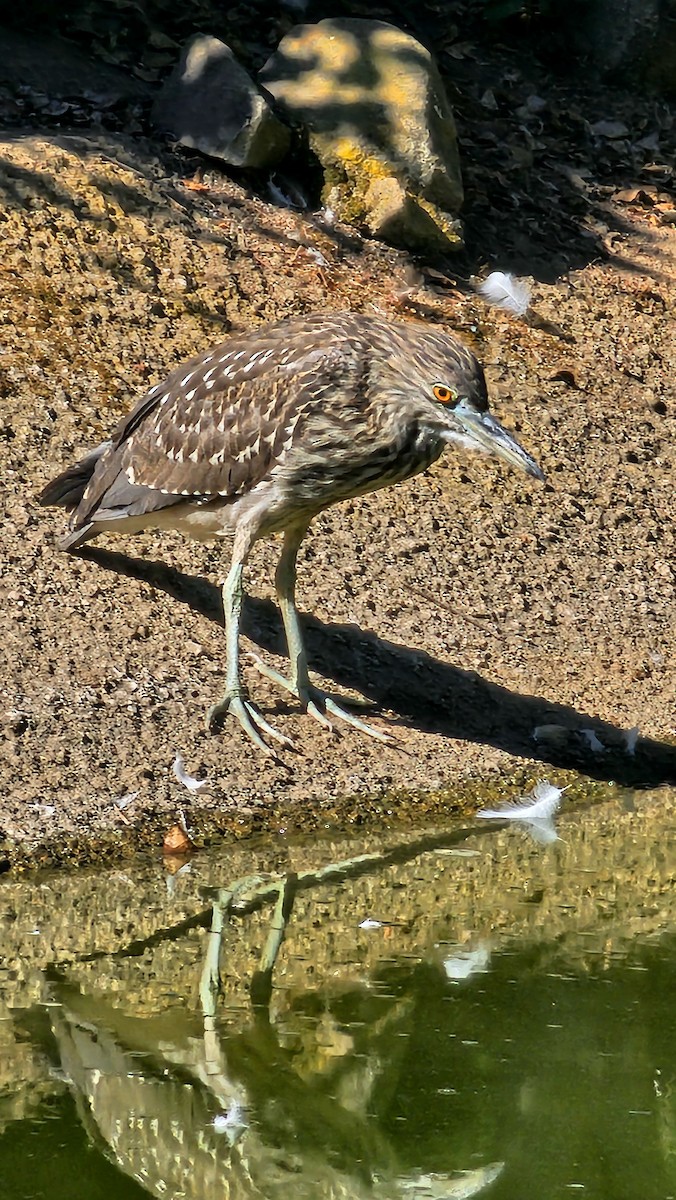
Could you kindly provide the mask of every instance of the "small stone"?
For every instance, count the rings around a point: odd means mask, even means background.
[[[153,105],[152,118],[155,125],[172,134],[181,144],[241,168],[265,168],[277,164],[287,152],[290,142],[290,131],[277,117],[266,99],[227,45],[214,37],[199,34],[186,44],[177,65]]]
[[[191,840],[180,824],[174,824],[169,827],[164,837],[163,846],[163,854],[165,857],[171,857],[175,859],[180,856],[187,856],[193,852],[194,846]]]
[[[498,104],[492,89],[486,89],[480,99],[480,103],[483,107],[496,112],[498,108]]]
[[[622,121],[608,120],[601,120],[591,125],[591,132],[597,136],[610,140],[620,139],[629,136],[629,128]]]

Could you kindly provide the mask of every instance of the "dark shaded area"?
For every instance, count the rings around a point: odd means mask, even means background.
[[[258,67],[281,33],[297,22],[340,16],[386,19],[408,30],[431,48],[441,46],[460,31],[483,40],[525,46],[552,62],[559,71],[582,64],[586,70],[611,70],[631,64],[645,71],[647,55],[661,56],[674,33],[672,0],[449,0],[442,4],[429,0],[391,0],[375,9],[361,0],[307,0],[304,6],[259,0],[224,6],[213,0],[188,0],[179,6],[170,0],[72,0],[66,7],[49,0],[34,0],[28,8],[7,8],[2,17],[11,27],[57,33],[90,50],[104,61],[122,63],[140,78],[164,70],[174,42],[180,43],[199,31],[224,38],[247,63]]]
[[[3,1194],[13,1200],[34,1200],[39,1196],[50,1196],[54,1200],[86,1196],[90,1200],[147,1200],[148,1192],[106,1158],[103,1153],[93,1153],[86,1127],[81,1123],[82,1107],[77,1098],[65,1091],[61,1095],[49,1097],[35,1112],[30,1120],[15,1120],[0,1133],[0,1160],[2,1164]]]
[[[618,189],[639,185],[675,195],[676,128],[670,110],[642,86],[639,68],[615,71],[616,91],[601,84],[594,68],[594,29],[605,12],[630,10],[624,0],[575,0],[571,3],[510,4],[504,13],[486,0],[460,0],[450,5],[397,3],[376,11],[358,2],[310,3],[303,15],[267,0],[227,8],[202,0],[178,6],[163,0],[111,5],[99,0],[77,0],[65,10],[46,2],[26,13],[4,14],[14,27],[0,60],[0,120],[7,127],[30,126],[41,130],[108,129],[157,139],[149,120],[150,104],[159,84],[174,65],[183,42],[198,31],[222,38],[254,76],[296,20],[316,21],[328,16],[357,16],[391,20],[433,50],[457,121],[465,192],[465,252],[440,264],[446,272],[464,278],[491,263],[550,282],[567,271],[615,254],[624,232],[608,201]],[[299,140],[280,177],[283,192],[296,189],[312,205],[317,203],[319,176]],[[223,168],[196,154],[166,154],[168,175]],[[650,52],[664,54],[676,27],[672,0],[664,0],[664,30]],[[246,179],[233,168],[229,173],[269,200],[267,174],[252,172]],[[626,135],[608,138],[595,130],[606,121],[626,126]],[[583,54],[585,36],[591,49]]]
[[[655,1200],[670,1190],[670,1156],[661,1143],[659,1114],[665,1119],[658,1073],[655,1087],[649,1069],[635,1075],[636,1063],[660,1062],[671,1056],[669,996],[675,979],[673,935],[658,945],[631,945],[625,958],[616,952],[612,964],[577,974],[551,941],[494,956],[479,985],[453,989],[426,963],[410,973],[402,964],[383,971],[382,989],[416,997],[399,1072],[399,1086],[382,1113],[383,1128],[394,1136],[404,1162],[427,1161],[431,1170],[440,1170],[440,1147],[450,1144],[461,1161],[463,1153],[506,1162],[504,1173],[488,1194],[496,1200],[512,1200],[520,1195],[552,1196],[566,1179],[585,1179],[588,1190],[598,1198],[632,1195],[628,1174],[640,1181],[641,1196]],[[451,1082],[457,1091],[440,1103],[434,1123],[421,1103],[422,1093],[445,1096]],[[545,1151],[543,1125],[560,1131],[557,1154]],[[629,1127],[638,1119],[643,1121],[642,1136],[629,1137]]]
[[[359,691],[378,707],[396,712],[400,726],[493,746],[514,755],[535,758],[560,768],[581,770],[590,777],[636,788],[651,788],[676,782],[676,747],[648,739],[641,740],[634,756],[610,750],[602,754],[586,751],[574,733],[581,729],[592,729],[601,741],[621,742],[622,731],[613,725],[544,698],[515,693],[477,675],[411,648],[388,643],[353,625],[326,624],[307,614],[303,620],[311,669],[333,680],[341,687]],[[114,572],[149,583],[212,621],[224,624],[220,590],[204,579],[189,576],[163,563],[132,558],[119,553],[88,547],[77,552],[79,556]],[[242,632],[260,647],[278,655],[286,652],[281,618],[275,606],[267,600],[247,596],[243,612]],[[555,747],[533,741],[533,730],[540,725],[560,725],[571,731],[571,739]]]

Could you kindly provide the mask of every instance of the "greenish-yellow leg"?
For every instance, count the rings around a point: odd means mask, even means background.
[[[328,693],[316,687],[310,683],[305,646],[295,601],[296,563],[299,548],[308,526],[300,526],[286,530],[284,544],[276,572],[276,590],[286,634],[290,663],[290,675],[286,677],[267,665],[257,655],[252,656],[261,673],[298,698],[305,710],[327,729],[335,729],[330,717],[344,721],[355,728],[382,742],[391,743],[394,739],[387,733],[368,724],[342,706]]]
[[[227,713],[232,713],[257,747],[266,753],[274,756],[274,752],[265,742],[263,733],[291,749],[294,744],[267,722],[244,695],[240,679],[239,662],[239,636],[243,595],[243,586],[242,582],[243,564],[242,558],[233,555],[233,563],[222,589],[226,634],[227,665],[225,694],[209,711],[207,721],[208,729],[212,729],[217,721]]]

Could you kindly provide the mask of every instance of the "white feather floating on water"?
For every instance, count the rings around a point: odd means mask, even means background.
[[[186,771],[184,761],[181,754],[177,752],[173,765],[173,771],[177,780],[193,793],[198,794],[208,793],[210,789],[207,781],[198,779],[189,775]]]
[[[528,285],[520,281],[510,274],[494,270],[479,286],[478,290],[485,300],[508,310],[519,316],[524,316],[530,306],[531,294]]]
[[[522,797],[524,803],[509,802],[499,809],[483,809],[476,814],[477,818],[521,821],[527,823],[550,821],[559,807],[565,788],[557,788],[546,780],[539,780],[528,796]]]
[[[557,841],[561,840],[556,830],[554,820],[550,818],[526,821],[522,821],[521,826],[531,837],[538,845],[547,845]]]
[[[226,1136],[231,1146],[235,1146],[249,1126],[247,1106],[239,1098],[234,1098],[225,1113],[218,1114],[213,1118],[212,1127],[217,1134]]]
[[[490,962],[491,952],[489,945],[481,941],[474,950],[463,949],[456,955],[447,957],[443,961],[444,970],[448,979],[457,982],[462,981],[477,973],[486,973]]]
[[[517,822],[533,839],[538,845],[547,845],[560,840],[553,818],[560,804],[565,788],[557,788],[546,780],[539,780],[529,795],[521,798],[525,803],[511,802],[498,809],[487,809],[476,813],[477,817],[488,819],[511,820]]]

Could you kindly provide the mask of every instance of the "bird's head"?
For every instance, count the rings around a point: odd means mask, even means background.
[[[440,331],[427,330],[421,336],[416,329],[416,340],[403,347],[398,365],[408,398],[413,402],[418,420],[435,436],[441,440],[495,456],[535,478],[543,481],[545,477],[540,467],[516,439],[489,410],[486,383],[482,367],[471,351],[460,341]]]

